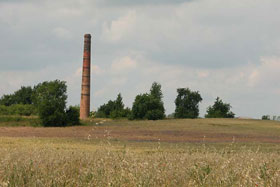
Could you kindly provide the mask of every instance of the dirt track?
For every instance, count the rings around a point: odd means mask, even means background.
[[[153,141],[174,142],[232,142],[233,140],[236,142],[252,142],[275,143],[280,143],[280,136],[274,136],[247,134],[222,133],[204,132],[193,131],[163,130],[155,130],[131,129],[117,128],[114,126],[80,126],[76,127],[55,128],[13,127],[0,127],[0,137],[34,137],[67,138],[80,138],[84,139],[88,138],[95,139],[113,139],[135,141]]]

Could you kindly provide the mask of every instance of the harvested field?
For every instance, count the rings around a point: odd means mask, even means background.
[[[280,140],[279,122],[254,120],[218,119],[174,120],[152,121],[144,121],[108,120],[96,119],[92,121],[84,121],[84,126],[59,128],[25,127],[0,127],[0,186],[105,186],[216,186],[280,186]]]
[[[152,121],[128,121],[124,120],[112,121],[108,121],[96,120],[92,122],[88,121],[86,126],[81,126],[58,128],[28,127],[0,127],[0,136],[5,137],[53,137],[62,138],[103,139],[107,139],[137,141],[150,141],[173,142],[209,142],[213,143],[226,142],[249,142],[272,143],[280,143],[280,123],[271,121],[251,120],[227,119],[198,119],[194,120],[174,120]]]

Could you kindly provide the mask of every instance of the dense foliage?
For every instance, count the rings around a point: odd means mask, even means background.
[[[26,87],[22,86],[19,90],[15,91],[13,94],[7,95],[3,95],[0,100],[0,105],[10,106],[16,104],[23,104],[23,105],[27,104],[31,104],[33,103],[32,100],[33,89],[30,86]]]
[[[162,99],[163,95],[161,89],[161,85],[155,82],[154,82],[150,90],[150,93],[141,94],[137,95],[133,104],[132,110],[132,114],[131,119],[143,119],[154,120],[163,119],[165,116],[165,112],[164,105]]]
[[[174,116],[176,117],[174,118],[197,118],[199,115],[199,102],[203,101],[202,100],[202,98],[198,91],[192,91],[188,88],[178,88],[177,91],[178,94],[176,99],[175,102],[176,107]]]
[[[104,104],[98,108],[97,112],[96,112],[95,116],[101,118],[118,118],[129,117],[129,116],[131,112],[129,108],[125,108],[123,103],[121,94],[119,93],[115,101],[109,100],[108,103]]]
[[[9,106],[1,105],[0,106],[0,115],[17,115],[24,116],[37,115],[37,111],[34,105],[28,104],[14,104]]]
[[[35,115],[39,115],[43,125],[46,126],[56,126],[75,125],[79,124],[79,108],[70,106],[66,111],[66,101],[67,97],[66,92],[66,83],[63,81],[56,80],[54,81],[40,83],[33,88],[29,86],[27,87],[22,86],[20,89],[9,95],[3,95],[0,100],[0,115],[17,115],[26,116]]]
[[[67,121],[66,110],[66,101],[67,97],[66,92],[67,87],[65,82],[63,81],[56,80],[55,81],[45,82],[41,83],[34,87],[33,101],[38,110],[39,116],[44,126],[65,126]]]
[[[78,106],[70,106],[66,111],[67,125],[79,125],[80,123],[80,118],[79,120],[80,112],[80,107]]]
[[[207,118],[234,118],[235,114],[231,111],[230,112],[231,107],[230,104],[226,103],[225,103],[218,97],[217,97],[215,102],[213,106],[209,106],[207,110],[207,112],[205,116]]]

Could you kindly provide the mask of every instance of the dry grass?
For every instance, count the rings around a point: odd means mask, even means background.
[[[280,186],[280,164],[279,145],[266,145],[277,148],[268,152],[263,146],[255,147],[233,143],[221,146],[200,144],[178,144],[144,143],[133,143],[106,141],[79,140],[69,139],[16,138],[15,138],[1,138],[0,141],[1,146],[0,151],[0,186],[247,186]]]
[[[0,127],[0,187],[5,186],[247,186],[280,186],[280,137],[280,123],[270,121],[248,120],[204,119],[190,120],[139,121],[128,121],[124,120],[114,121],[106,121],[100,119],[92,121],[87,121],[87,126],[61,128],[23,127]]]

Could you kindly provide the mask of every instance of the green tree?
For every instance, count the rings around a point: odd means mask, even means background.
[[[13,104],[31,104],[33,103],[32,100],[33,89],[30,86],[26,87],[22,86],[19,90],[17,90],[14,94],[15,103]]]
[[[30,86],[26,87],[22,86],[19,90],[15,91],[13,94],[7,95],[3,95],[0,100],[0,105],[10,106],[16,104],[24,104],[22,105],[28,104],[32,104],[32,96],[33,90]]]
[[[46,81],[37,85],[34,89],[34,93],[32,97],[34,103],[38,110],[39,116],[44,126],[66,126],[67,120],[66,111],[66,101],[67,97],[66,93],[67,87],[65,81],[62,81],[56,80],[54,81],[50,81],[48,82]]]
[[[112,109],[119,111],[125,110],[124,109],[124,103],[123,103],[121,94],[119,93],[117,96],[117,97],[114,103],[114,108]]]
[[[225,103],[218,97],[217,97],[215,102],[213,106],[209,106],[207,110],[207,112],[205,116],[207,118],[234,118],[235,114],[231,111],[230,112],[231,106],[231,105],[227,103]]]
[[[270,120],[270,116],[268,115],[263,115],[262,118],[262,120]]]
[[[116,99],[117,100],[111,101],[113,100],[109,100],[108,103],[101,105],[98,109],[96,113],[96,117],[105,118],[117,118],[128,117],[130,114],[130,109],[128,108],[125,109],[124,107],[124,103],[123,103],[121,94],[119,93]]]
[[[161,85],[159,83],[155,82],[154,82],[151,87],[150,91],[150,95],[159,100],[162,100],[163,96],[161,89]]]
[[[0,105],[10,106],[14,104],[15,103],[14,100],[13,95],[3,95],[0,100]]]
[[[36,107],[35,109],[34,105],[30,105],[24,104],[26,105],[20,104],[15,104],[10,106],[0,105],[0,115],[17,115],[26,116],[35,115],[37,114]]]
[[[161,85],[155,82],[154,82],[151,87],[150,92],[149,94],[146,93],[137,95],[134,101],[132,109],[131,119],[143,119],[154,120],[163,119],[165,116],[165,112],[164,105],[162,99],[163,95],[161,89]]]
[[[176,117],[174,118],[197,118],[199,115],[199,102],[203,101],[202,100],[202,98],[198,91],[192,91],[188,88],[178,88],[177,91],[178,94],[176,99],[175,102],[176,107],[174,116]]]

